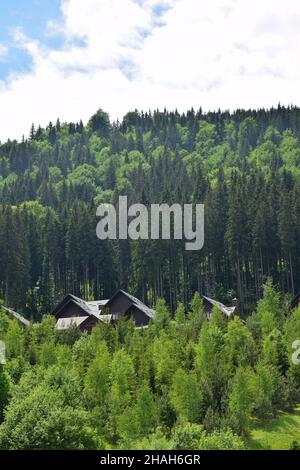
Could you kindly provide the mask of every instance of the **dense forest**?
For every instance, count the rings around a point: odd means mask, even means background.
[[[20,142],[10,141],[0,144],[0,296],[6,304],[31,317],[38,318],[52,309],[54,304],[67,292],[89,299],[109,298],[118,287],[129,291],[149,304],[154,304],[158,298],[164,298],[173,313],[181,301],[187,309],[194,292],[204,293],[228,304],[237,296],[245,312],[250,311],[262,294],[262,285],[270,276],[281,291],[293,295],[300,287],[300,108],[280,107],[268,110],[202,113],[202,109],[181,114],[177,112],[129,112],[121,122],[111,123],[107,114],[100,109],[85,126],[81,123],[49,123],[46,129],[32,125],[29,136]],[[205,203],[205,242],[202,251],[188,252],[181,241],[138,240],[100,241],[96,236],[96,206],[103,202],[116,202],[119,195],[127,195],[130,203]]]
[[[90,334],[80,332],[75,325],[64,331],[54,329],[55,318],[46,314],[40,323],[24,328],[0,312],[0,339],[6,344],[6,364],[0,365],[0,449],[140,449],[144,450],[173,449],[243,449],[251,447],[251,431],[258,422],[263,422],[285,410],[292,410],[300,400],[300,367],[291,359],[299,359],[299,353],[293,349],[293,342],[300,339],[300,307],[292,312],[286,309],[279,294],[268,279],[254,313],[248,317],[246,323],[236,316],[226,321],[218,309],[213,310],[210,320],[206,320],[200,295],[196,292],[186,314],[184,304],[179,304],[173,318],[164,300],[158,300],[156,307],[157,314],[147,330],[136,330],[132,321],[119,320],[115,327],[100,322]],[[287,448],[299,449],[300,443],[291,439],[287,443]]]

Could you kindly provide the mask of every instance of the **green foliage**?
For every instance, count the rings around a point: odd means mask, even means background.
[[[176,450],[199,450],[199,443],[204,433],[202,426],[195,424],[187,423],[175,427],[172,436],[173,448]]]
[[[166,303],[164,299],[158,299],[158,300],[155,306],[156,316],[152,319],[151,326],[151,327],[156,334],[157,334],[162,330],[168,326],[170,319],[170,312]]]
[[[224,332],[226,327],[225,320],[223,315],[221,311],[215,306],[214,306],[211,312],[210,317],[210,325],[219,329]]]
[[[156,416],[156,412],[154,399],[152,393],[150,389],[147,385],[143,385],[137,392],[136,408],[136,412],[138,420],[138,426],[139,424],[138,431],[140,436],[149,434],[155,425]]]
[[[281,329],[262,332],[261,321],[267,311],[275,312],[272,299],[267,296],[268,301],[261,301],[254,315],[254,321],[258,326],[258,334],[237,316],[225,321],[215,310],[210,320],[198,319],[203,313],[203,305],[199,296],[195,294],[188,316],[184,311],[183,305],[179,305],[175,320],[171,320],[166,304],[161,302],[161,318],[156,329],[154,323],[148,330],[135,330],[130,322],[122,322],[114,327],[102,323],[93,328],[91,334],[78,334],[77,330],[66,336],[55,329],[53,317],[45,315],[40,325],[21,328],[16,321],[8,318],[3,322],[2,337],[9,347],[7,363],[0,368],[0,448],[7,449],[91,449],[99,448],[134,449],[245,449],[244,437],[250,445],[253,425],[268,420],[283,410],[295,407],[300,398],[300,378],[299,369],[288,356],[294,352],[290,343],[298,336],[299,308],[285,319],[279,311],[270,318],[273,326],[275,317],[281,318]],[[280,306],[279,296],[274,306]]]
[[[124,416],[131,401],[134,382],[134,367],[130,356],[123,348],[114,354],[111,364],[111,372],[110,376],[111,386],[109,400],[110,421],[109,422],[110,432],[115,439],[118,435],[120,438],[125,425],[124,421],[128,422],[128,415]],[[121,419],[121,425],[119,424]]]
[[[221,430],[215,431],[208,435],[203,436],[200,441],[199,449],[204,450],[245,450],[246,446],[242,438],[238,435],[234,433],[230,428],[226,430]]]
[[[270,110],[204,113],[191,110],[183,114],[164,111],[128,113],[121,123],[112,124],[104,110],[98,110],[85,127],[82,122],[49,124],[46,129],[31,129],[30,138],[21,142],[9,141],[0,145],[0,295],[6,304],[30,319],[43,319],[38,326],[24,328],[0,312],[0,338],[6,343],[7,363],[1,373],[1,412],[4,419],[0,427],[1,445],[5,448],[135,448],[149,449],[194,448],[242,448],[241,440],[228,427],[242,434],[249,432],[254,421],[268,418],[283,409],[294,407],[300,399],[300,368],[292,362],[293,343],[300,335],[300,309],[288,313],[274,284],[292,296],[300,287],[300,182],[299,151],[300,113],[297,107],[280,107]],[[205,245],[201,253],[188,253],[180,240],[163,241],[97,240],[95,204],[116,202],[118,194],[127,194],[130,202],[157,203],[205,203]],[[135,331],[132,322],[121,321],[113,328],[103,323],[94,328],[91,335],[83,334],[74,326],[63,332],[54,330],[54,318],[47,315],[66,291],[87,299],[109,298],[120,284],[147,303],[156,303],[157,314],[147,331]],[[214,308],[210,320],[206,319],[202,298],[195,289],[231,306],[233,297],[239,298],[242,319],[255,310],[244,322],[237,318],[226,321],[218,309]],[[266,280],[271,272],[274,282]]]
[[[270,278],[264,286],[264,294],[262,299],[258,303],[257,308],[257,312],[259,320],[262,333],[264,335],[271,333],[271,331],[277,328],[281,329],[283,321],[283,316],[279,293],[274,290],[272,282]]]
[[[228,326],[227,331],[225,335],[225,346],[226,362],[229,368],[229,372],[234,372],[237,367],[246,365],[253,364],[255,360],[255,345],[250,333],[246,327],[241,321],[238,317],[234,317],[231,321],[228,322]]]
[[[181,303],[180,303],[177,308],[175,314],[175,318],[176,322],[180,325],[180,324],[184,324],[186,319],[185,309],[183,304]]]
[[[205,408],[212,407],[216,409],[220,407],[223,400],[224,390],[226,385],[224,341],[224,334],[218,327],[207,322],[202,328],[201,331],[198,344],[196,345],[195,368],[199,381],[203,395]]]
[[[299,339],[300,337],[300,304],[296,309],[292,311],[285,324],[284,331],[284,337],[285,345],[290,354],[292,351],[292,345],[294,341]]]
[[[6,304],[28,317],[38,318],[51,310],[66,291],[84,298],[109,298],[120,284],[138,297],[156,302],[161,296],[168,302],[172,315],[180,301],[187,308],[196,289],[229,305],[233,297],[238,297],[242,309],[248,313],[260,297],[262,285],[270,273],[283,291],[293,294],[300,288],[299,228],[300,224],[299,108],[280,106],[270,110],[241,110],[231,113],[221,111],[205,113],[193,110],[183,113],[163,111],[126,113],[122,122],[111,123],[108,114],[100,108],[91,118],[86,126],[81,123],[51,123],[45,128],[31,129],[30,136],[21,142],[10,141],[0,144],[0,294]],[[205,203],[205,246],[200,255],[185,252],[184,241],[160,242],[143,240],[143,244],[122,240],[120,244],[112,240],[99,241],[95,235],[97,220],[95,206],[101,203],[115,203],[119,194],[126,194],[130,202],[157,203]],[[274,319],[274,324],[267,332],[280,327],[281,319]],[[261,322],[269,324],[270,312],[266,311]]]
[[[143,439],[139,441],[136,441],[132,447],[130,447],[134,450],[171,450],[172,448],[172,444],[164,435],[161,430],[157,429],[156,432]]]
[[[229,399],[229,406],[230,418],[235,429],[240,432],[246,435],[249,431],[251,415],[254,407],[255,386],[254,384],[255,378],[253,370],[248,367],[241,367],[237,369],[232,385],[232,390]]]
[[[124,442],[129,443],[133,441],[149,435],[154,429],[156,421],[156,412],[155,403],[151,391],[147,385],[143,385],[137,392],[136,402],[133,407],[129,407],[118,417],[118,433]]]
[[[186,373],[183,369],[179,369],[174,373],[171,389],[171,401],[177,413],[179,418],[191,422],[199,422],[202,414],[202,398],[201,391],[196,379],[195,372]]]
[[[17,321],[14,320],[9,323],[9,326],[4,338],[5,338],[5,345],[7,357],[13,357],[22,356],[24,352],[24,336],[22,333],[22,329]]]
[[[196,292],[193,297],[190,303],[190,310],[188,313],[188,318],[189,336],[193,338],[193,340],[197,341],[202,326],[206,320],[206,316],[205,316],[203,300],[198,292]]]
[[[9,325],[9,321],[7,316],[1,309],[1,303],[0,304],[0,338],[3,338],[8,329]],[[0,301],[1,302],[1,300]]]
[[[109,115],[102,110],[103,109],[99,109],[90,119],[88,124],[93,132],[95,132],[101,136],[102,137],[108,137],[110,129],[111,125],[110,127]]]
[[[272,414],[273,410],[273,401],[276,391],[276,371],[269,367],[261,363],[256,365],[255,384],[255,389],[254,398],[255,402],[254,409],[255,414],[260,418],[265,418]]]
[[[287,352],[281,332],[279,330],[275,329],[267,336],[263,339],[262,350],[262,360],[266,363],[274,366],[278,369],[283,373],[285,373],[288,367],[288,363]]]
[[[0,429],[0,449],[38,449],[43,450],[66,449],[96,449],[98,444],[97,437],[89,423],[89,418],[86,412],[82,409],[73,409],[64,405],[61,393],[38,386],[26,397],[21,400],[12,400],[7,410],[5,421]]]
[[[3,420],[5,407],[8,405],[10,393],[11,383],[10,378],[3,364],[0,364],[0,424]]]
[[[84,391],[88,405],[94,406],[98,405],[104,407],[108,399],[110,386],[110,356],[106,344],[103,340],[97,347],[97,356],[91,360],[85,375],[84,382],[85,386]]]
[[[168,337],[167,333],[163,330],[158,337],[155,338],[153,344],[153,354],[154,364],[155,378],[158,388],[159,386],[162,390],[165,386],[169,386],[172,380],[172,377],[175,371],[179,364],[179,356],[178,345],[176,341]]]

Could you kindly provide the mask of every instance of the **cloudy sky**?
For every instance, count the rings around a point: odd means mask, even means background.
[[[112,119],[121,118],[128,110],[162,108],[185,110],[191,107],[207,110],[275,106],[279,103],[300,105],[300,4],[298,0],[40,0],[0,0],[0,141],[27,136],[32,122],[43,126],[59,117],[63,121],[86,121],[100,107],[108,111]]]

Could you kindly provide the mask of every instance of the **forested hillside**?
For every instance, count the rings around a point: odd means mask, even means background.
[[[153,304],[158,297],[164,297],[173,312],[180,300],[187,306],[194,292],[199,291],[228,303],[237,295],[246,311],[261,295],[261,285],[270,275],[283,292],[293,293],[300,288],[300,109],[279,107],[271,110],[202,113],[191,111],[183,115],[177,112],[127,113],[122,122],[111,123],[107,114],[100,109],[85,126],[81,123],[50,123],[46,129],[32,126],[29,137],[20,142],[10,141],[0,144],[0,295],[8,305],[35,317],[50,311],[54,304],[67,292],[89,299],[110,297],[118,286]],[[180,241],[99,241],[96,236],[96,206],[102,202],[116,202],[119,195],[128,195],[130,203],[205,203],[205,248],[198,252],[187,252]]]

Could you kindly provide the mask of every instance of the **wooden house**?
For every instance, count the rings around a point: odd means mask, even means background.
[[[57,318],[56,327],[57,329],[62,330],[67,329],[71,324],[76,325],[83,331],[90,331],[95,324],[102,319],[101,317],[102,309],[109,300],[90,301],[86,301],[71,294],[68,294],[55,308],[52,313]]]
[[[154,310],[148,307],[142,302],[138,299],[130,294],[120,289],[113,296],[106,304],[104,309],[110,317],[111,322],[117,321],[122,314],[127,318],[131,318],[134,322],[137,327],[143,327],[148,325],[151,318],[153,318],[155,314]]]
[[[81,330],[90,332],[93,327],[99,322],[114,323],[122,316],[126,318],[132,318],[137,328],[146,327],[151,319],[156,313],[144,304],[138,299],[134,297],[122,290],[118,290],[111,298],[106,300],[86,301],[71,294],[69,294],[54,308],[53,313],[57,319],[56,328],[60,330],[66,329],[73,324],[77,325]]]

